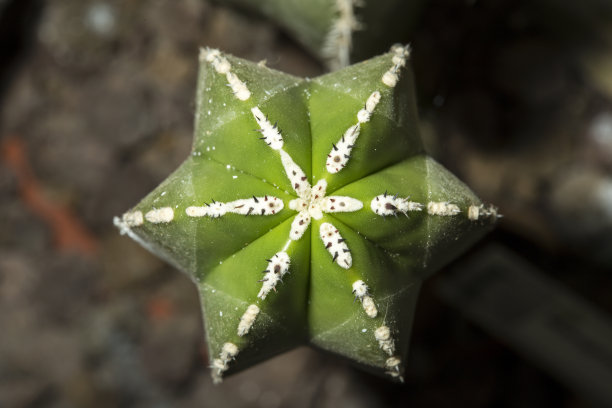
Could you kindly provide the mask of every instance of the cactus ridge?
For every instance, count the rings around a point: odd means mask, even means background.
[[[210,64],[218,75],[225,76],[228,91],[237,101],[248,105],[256,136],[273,152],[283,171],[296,197],[285,204],[283,197],[271,194],[255,195],[231,201],[215,201],[194,203],[183,210],[187,218],[201,218],[201,222],[212,222],[216,219],[241,215],[247,217],[272,216],[288,209],[295,212],[285,241],[273,252],[262,255],[262,265],[266,265],[258,279],[261,285],[258,292],[252,292],[252,300],[243,311],[235,326],[235,338],[229,335],[211,364],[213,380],[219,383],[234,361],[238,360],[245,343],[238,340],[249,337],[262,315],[260,307],[282,289],[283,278],[292,272],[293,261],[290,254],[295,242],[302,240],[313,219],[322,220],[325,214],[368,212],[361,200],[347,195],[327,195],[328,181],[350,166],[352,149],[359,148],[359,136],[362,126],[367,126],[383,97],[380,89],[372,89],[356,116],[357,122],[349,126],[338,141],[333,143],[325,161],[325,172],[313,187],[307,174],[286,149],[286,143],[276,121],[281,119],[267,115],[265,105],[253,103],[252,93],[247,84],[234,73],[228,59],[219,50],[207,49],[202,51],[202,60]],[[397,350],[394,332],[380,315],[375,297],[376,283],[366,284],[366,277],[353,267],[353,250],[355,230],[349,226],[342,232],[334,218],[326,217],[319,227],[319,241],[333,263],[345,270],[353,283],[345,291],[351,291],[366,317],[375,321],[376,328],[369,342],[380,351],[386,375],[402,381],[402,360]],[[455,203],[438,201],[418,202],[385,192],[372,197],[369,210],[382,218],[426,211],[429,216],[452,217],[462,214],[460,207]],[[170,225],[176,219],[174,207],[151,208],[143,215],[141,210],[127,212],[114,221],[123,233],[134,235],[130,229],[148,224]],[[394,46],[389,54],[390,66],[382,75],[377,83],[392,88],[396,86],[409,54],[409,47]],[[487,217],[498,217],[495,208],[474,204],[465,211],[469,220],[474,221]],[[352,7],[353,1],[338,1],[346,7]],[[350,19],[349,28],[354,28],[354,21]]]

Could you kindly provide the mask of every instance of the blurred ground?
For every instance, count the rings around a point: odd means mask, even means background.
[[[0,407],[311,407],[463,406],[467,407],[606,406],[601,400],[578,390],[504,338],[491,336],[487,327],[475,323],[438,291],[447,275],[460,273],[467,263],[479,265],[492,242],[513,254],[504,262],[513,266],[515,257],[590,302],[608,320],[612,311],[612,56],[608,21],[594,0],[588,12],[564,8],[565,2],[489,1],[458,2],[431,0],[412,43],[424,133],[431,153],[466,181],[482,198],[500,206],[505,216],[498,230],[456,264],[427,282],[419,303],[405,385],[399,387],[351,368],[345,362],[309,349],[299,349],[228,379],[222,386],[212,387],[207,367],[197,293],[188,279],[119,234],[110,221],[157,185],[188,155],[191,139],[198,47],[211,46],[250,60],[267,59],[269,66],[301,76],[316,76],[323,68],[269,22],[201,0],[61,0],[45,3],[33,0],[0,0]]]

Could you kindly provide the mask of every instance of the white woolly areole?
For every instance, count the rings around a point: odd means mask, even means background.
[[[365,104],[365,107],[358,112],[357,117],[359,123],[365,123],[369,121],[374,110],[380,100],[381,96],[380,92],[374,91],[368,98]]]
[[[488,217],[499,218],[497,210],[494,206],[490,206],[486,207],[483,205],[471,205],[468,209],[468,219],[475,221],[483,217]]]
[[[366,284],[361,280],[356,280],[352,285],[353,290],[352,292],[356,297],[360,299],[368,294],[368,288]]]
[[[302,211],[307,209],[308,207],[308,202],[300,198],[296,198],[298,199],[294,199],[289,202],[289,207],[291,210],[298,211]]]
[[[214,384],[220,383],[222,380],[223,373],[228,370],[230,362],[238,355],[239,351],[238,347],[232,343],[228,342],[223,344],[222,349],[219,355],[219,358],[214,359],[211,366],[212,370],[212,376]]]
[[[337,173],[345,167],[349,161],[352,148],[354,147],[361,130],[360,125],[369,121],[374,110],[380,100],[381,96],[380,91],[374,91],[368,98],[365,103],[363,108],[357,114],[357,123],[346,130],[339,141],[332,145],[332,148],[326,161],[326,169],[331,174]]]
[[[143,215],[141,211],[136,211],[132,212],[128,212],[123,214],[122,216],[122,220],[124,224],[128,227],[133,227],[142,225],[144,221]]]
[[[311,218],[308,211],[300,211],[294,219],[291,224],[290,237],[291,240],[299,240],[307,229],[311,222]]]
[[[265,116],[257,106],[250,109],[257,123],[260,128],[258,131],[262,134],[262,140],[267,144],[274,150],[280,150],[283,146],[284,142],[281,134],[276,124],[272,125]]]
[[[406,215],[411,211],[421,211],[423,207],[423,204],[410,201],[409,197],[403,198],[399,197],[396,195],[391,195],[384,193],[373,198],[370,204],[372,211],[378,215],[385,216],[397,215],[399,213]]]
[[[293,160],[289,154],[282,149],[280,149],[281,160],[286,174],[293,188],[299,197],[307,201],[310,199],[311,186],[304,172]]]
[[[244,101],[249,100],[251,93],[245,83],[240,80],[237,75],[231,72],[226,72],[226,78],[231,89],[234,94],[239,100]]]
[[[375,303],[373,299],[369,296],[364,296],[361,300],[362,306],[366,314],[371,318],[375,318],[377,315],[378,311]]]
[[[349,269],[352,265],[352,257],[349,249],[339,232],[331,223],[322,223],[320,227],[320,236],[325,246],[325,247],[332,257],[332,261],[337,262],[338,265],[345,269]]]
[[[350,154],[360,133],[360,124],[358,123],[352,126],[347,129],[341,138],[337,143],[333,144],[327,159],[326,162],[326,169],[331,174],[337,173],[346,166],[350,158]]]
[[[275,290],[276,285],[289,270],[290,262],[290,258],[286,252],[281,251],[275,254],[268,262],[269,263],[268,268],[264,271],[265,275],[261,281],[263,282],[258,297],[263,300],[271,290]]]
[[[350,197],[344,196],[328,196],[323,199],[322,204],[322,208],[323,212],[329,213],[346,212],[352,212],[357,211],[363,208],[363,203],[359,200]]]
[[[388,358],[385,363],[385,367],[387,370],[386,374],[390,375],[392,377],[399,377],[402,382],[403,380],[400,376],[400,369],[399,367],[401,363],[401,361],[398,357],[394,356]]]
[[[221,359],[232,359],[237,355],[239,351],[238,347],[234,344],[229,342],[227,342],[223,344],[220,356]]]
[[[227,203],[228,212],[244,215],[271,215],[275,214],[283,209],[284,205],[283,201],[275,196],[252,197],[248,199],[241,199]]]
[[[361,301],[363,309],[370,318],[376,318],[378,311],[373,299],[368,294],[368,288],[366,284],[362,280],[358,280],[353,283],[353,292],[357,298]]]
[[[174,212],[172,208],[168,207],[162,207],[164,208],[154,209],[150,211],[145,214],[145,219],[149,222],[156,224],[157,223],[168,223],[172,221],[174,217]]]
[[[257,297],[264,300],[271,290],[275,289],[276,285],[280,280],[280,276],[272,272],[267,272],[262,280],[262,287],[258,293]]]
[[[245,83],[238,78],[238,76],[231,72],[231,65],[228,60],[224,57],[218,49],[206,49],[201,52],[201,59],[204,58],[207,62],[211,63],[216,72],[220,74],[224,74],[233,93],[239,100],[245,101],[250,98],[251,94]]]
[[[378,342],[381,349],[386,353],[391,356],[393,355],[395,351],[394,344],[389,327],[385,325],[378,327],[375,331],[375,338]]]
[[[446,202],[429,202],[427,205],[427,210],[430,215],[448,216],[452,216],[460,213],[460,209],[457,205]]]
[[[478,220],[480,211],[480,206],[472,205],[468,208],[468,219],[473,220]]]
[[[238,336],[243,336],[247,334],[250,330],[253,325],[256,318],[260,311],[259,307],[254,304],[250,304],[242,316],[239,323],[237,331]]]
[[[205,204],[205,206],[193,206],[187,207],[185,211],[188,216],[193,217],[206,217],[217,218],[229,213],[233,213],[243,215],[272,215],[277,213],[284,208],[284,204],[282,200],[276,197],[264,195],[266,196],[254,197],[246,199],[241,199],[226,203],[220,202],[214,202],[210,204]]]
[[[410,54],[410,48],[407,46],[402,46],[396,45],[391,48],[391,50],[394,54],[392,57],[392,61],[393,65],[390,69],[383,74],[382,78],[382,82],[389,87],[395,87],[399,79],[399,70],[406,65],[406,61]]]
[[[185,209],[185,211],[186,215],[190,217],[200,217],[209,216],[208,207],[206,206],[190,206]]]
[[[322,204],[326,193],[327,183],[324,179],[320,179],[311,190],[310,198],[310,202],[308,207],[308,211],[312,218],[318,220],[322,218],[323,214],[323,209]]]

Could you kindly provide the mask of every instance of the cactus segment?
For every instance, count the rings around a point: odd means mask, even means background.
[[[460,181],[423,153],[417,123],[407,47],[394,47],[391,52],[356,66],[311,80],[301,80],[213,50],[202,51],[195,138],[191,156],[165,181],[136,206],[114,222],[126,234],[191,275],[200,292],[213,379],[218,382],[227,375],[306,342],[341,355],[377,373],[401,382],[414,308],[422,279],[458,254],[488,230],[487,220],[498,217],[493,207],[485,207]],[[334,151],[350,156],[335,162]],[[330,171],[330,162],[342,164]]]

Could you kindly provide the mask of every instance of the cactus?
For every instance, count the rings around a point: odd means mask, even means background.
[[[406,40],[414,29],[426,0],[379,0],[375,1],[351,0],[216,0],[223,4],[234,4],[252,9],[264,15],[281,26],[315,55],[326,62],[329,68],[335,70],[348,66],[350,62],[363,60],[384,51],[394,42]]]
[[[208,48],[201,51],[194,145],[190,157],[138,205],[114,221],[121,231],[190,275],[199,288],[213,378],[219,382],[223,376],[300,345],[310,344],[343,356],[376,373],[401,381],[415,303],[421,281],[482,236],[497,216],[494,208],[486,206],[463,184],[424,152],[418,130],[411,70],[407,67],[408,47],[396,46],[387,54],[314,79],[300,79]]]

